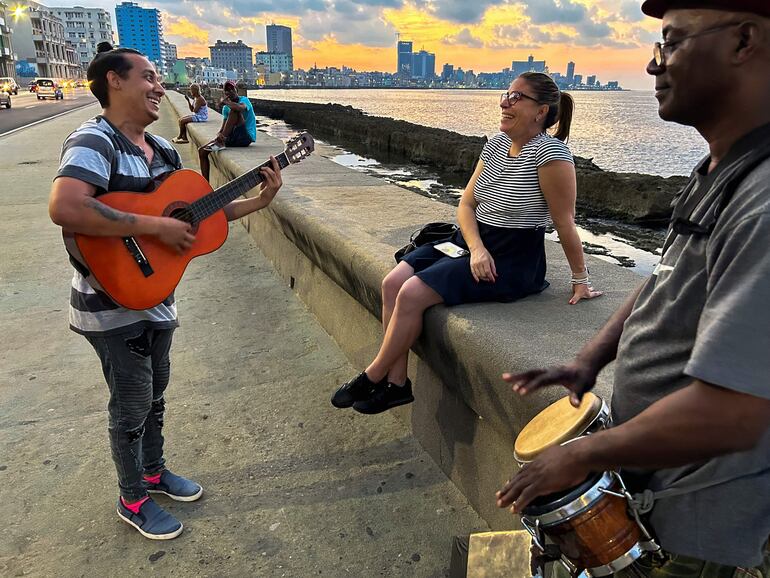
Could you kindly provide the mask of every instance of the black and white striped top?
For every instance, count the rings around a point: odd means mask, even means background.
[[[477,204],[476,217],[478,221],[493,226],[509,228],[534,228],[547,226],[551,220],[548,206],[539,184],[538,168],[552,161],[559,160],[567,161],[574,164],[574,159],[565,143],[546,133],[539,134],[526,144],[517,157],[509,157],[509,151],[513,141],[504,133],[498,133],[485,144],[480,157],[484,163],[484,167],[477,180],[474,189],[474,197]]]
[[[181,167],[181,159],[175,149],[163,138],[146,133],[146,140],[153,148],[155,153],[149,166],[141,148],[135,145],[103,117],[98,116],[85,122],[65,140],[62,149],[60,166],[55,178],[63,176],[70,177],[92,184],[97,188],[97,197],[109,191],[146,191],[154,179]],[[85,335],[106,335],[126,332],[144,326],[151,326],[155,328],[169,328],[178,326],[176,307],[173,294],[156,307],[142,311],[129,310],[116,304],[103,292],[95,290],[84,275],[76,269],[72,282],[69,313],[70,326],[72,330]]]

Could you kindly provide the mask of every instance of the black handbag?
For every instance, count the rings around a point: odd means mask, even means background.
[[[449,239],[458,231],[458,227],[454,223],[440,222],[433,222],[427,224],[413,232],[410,237],[410,242],[398,250],[394,255],[397,264],[407,254],[415,250],[422,245],[444,241]]]

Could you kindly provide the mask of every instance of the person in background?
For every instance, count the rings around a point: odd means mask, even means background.
[[[178,144],[184,144],[189,142],[187,136],[187,124],[205,122],[208,120],[208,107],[206,101],[201,94],[200,87],[198,84],[191,84],[189,89],[192,100],[185,94],[184,95],[190,110],[193,114],[182,117],[178,120],[179,126],[179,135],[171,141]]]
[[[646,521],[665,553],[663,561],[647,555],[615,576],[661,578],[768,578],[770,574],[770,334],[770,76],[770,3],[764,0],[646,0],[641,11],[662,21],[662,42],[657,43],[646,71],[654,77],[660,118],[695,128],[708,144],[709,154],[695,169],[687,186],[679,195],[659,266],[574,359],[566,365],[503,376],[520,395],[559,383],[570,389],[574,404],[595,385],[598,373],[614,360],[613,427],[548,450],[518,472],[497,494],[497,505],[520,512],[536,498],[578,486],[593,472],[620,470],[630,491],[655,498]]]
[[[476,168],[462,196],[457,213],[460,230],[451,241],[469,254],[456,258],[446,256],[429,243],[404,256],[401,261],[383,280],[382,288],[384,340],[376,357],[360,374],[338,388],[330,402],[337,408],[352,407],[360,413],[375,414],[413,401],[411,383],[407,376],[408,352],[422,331],[423,313],[428,308],[441,302],[449,306],[464,303],[496,301],[510,302],[544,290],[547,286],[544,238],[546,227],[553,221],[572,272],[570,304],[602,295],[591,288],[581,242],[575,224],[576,178],[573,158],[565,142],[569,135],[574,106],[571,96],[561,92],[549,76],[539,73],[525,73],[517,78],[499,101],[501,116],[500,132],[486,143]],[[558,124],[554,137],[545,131]]]
[[[247,147],[256,140],[256,120],[253,108],[249,99],[244,96],[238,97],[236,83],[228,80],[224,85],[224,95],[220,102],[222,108],[223,122],[216,138],[198,149],[202,176],[208,180],[210,176],[210,167],[209,154],[219,151],[229,147]]]

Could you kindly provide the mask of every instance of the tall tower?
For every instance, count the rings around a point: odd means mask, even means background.
[[[572,84],[574,80],[575,70],[575,63],[571,61],[570,61],[567,66],[567,73],[566,77],[569,84]]]
[[[267,53],[276,53],[287,54],[289,58],[290,70],[293,70],[292,35],[291,28],[286,26],[271,24],[266,26]]]
[[[411,78],[412,72],[413,56],[412,58],[413,43],[410,41],[398,41],[397,46],[398,53],[397,68],[396,74],[403,78]]]
[[[133,48],[143,53],[150,61],[154,62],[159,73],[164,74],[166,54],[161,15],[159,9],[144,9],[134,2],[123,2],[115,7],[120,47]]]

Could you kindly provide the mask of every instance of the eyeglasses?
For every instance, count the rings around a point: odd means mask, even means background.
[[[687,35],[676,40],[662,43],[657,41],[654,45],[654,57],[655,63],[659,66],[663,66],[671,55],[677,46],[686,40],[702,36],[727,29],[732,27],[741,25],[742,23],[735,22],[720,25],[695,33]]]
[[[500,98],[500,104],[505,103],[507,107],[510,107],[520,100],[524,98],[531,100],[538,103],[537,99],[536,99],[522,92],[519,91],[503,92]]]

